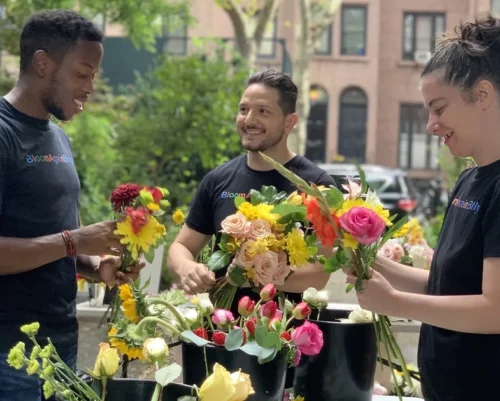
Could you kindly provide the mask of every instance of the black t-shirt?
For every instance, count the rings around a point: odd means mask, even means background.
[[[431,295],[474,295],[482,293],[483,258],[500,257],[500,160],[487,166],[469,169],[462,173],[451,195],[431,267],[427,293]],[[426,401],[452,401],[495,400],[500,399],[497,380],[500,375],[500,335],[471,334],[447,330],[424,324],[422,324],[419,346],[419,366],[422,377],[422,387]]]
[[[34,238],[78,228],[78,203],[80,184],[73,160],[69,139],[61,128],[51,122],[30,117],[19,111],[4,99],[0,97],[0,237]],[[64,258],[24,273],[9,275],[0,275],[0,352],[5,352],[17,341],[26,341],[26,336],[19,331],[20,325],[37,321],[41,324],[40,337],[48,336],[60,347],[76,343],[78,329],[75,302],[77,288],[76,281],[76,263],[74,258]]]
[[[252,170],[247,163],[247,155],[244,154],[216,168],[206,175],[199,186],[191,206],[186,222],[189,227],[205,235],[217,235],[217,244],[220,238],[221,222],[228,216],[236,212],[234,198],[240,196],[248,196],[251,189],[260,190],[263,185],[276,187],[278,192],[284,191],[290,194],[298,189],[291,182],[275,170],[265,171]],[[284,165],[307,182],[326,186],[335,185],[335,181],[326,172],[304,157],[298,155]],[[233,312],[237,310],[236,304],[241,296],[246,295],[256,299],[256,295],[251,288],[238,289],[233,306]],[[288,293],[287,296],[294,301],[301,301],[300,294],[294,294]],[[227,267],[216,272],[216,276],[220,277],[226,274]]]

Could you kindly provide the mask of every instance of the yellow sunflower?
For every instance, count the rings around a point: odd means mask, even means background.
[[[137,260],[140,252],[148,252],[151,246],[154,246],[157,242],[166,232],[165,226],[161,224],[152,216],[148,215],[146,224],[142,226],[140,230],[135,234],[132,224],[132,218],[129,216],[124,220],[117,223],[117,229],[113,232],[118,235],[122,235],[121,243],[127,245],[127,249],[131,254],[133,259]]]
[[[294,229],[286,236],[285,248],[288,254],[290,260],[290,264],[295,266],[299,268],[304,265],[308,263],[308,260],[311,254],[305,241],[303,235],[300,230]]]
[[[124,284],[119,287],[119,295],[122,302],[123,311],[126,318],[128,319],[133,323],[137,323],[140,317],[138,311],[136,300],[135,300],[131,286],[127,284]]]
[[[122,338],[117,337],[119,331],[113,326],[108,333],[109,343],[115,348],[123,355],[127,355],[130,360],[135,359],[139,359],[143,360],[144,356],[142,351],[142,347],[132,347],[127,344]]]

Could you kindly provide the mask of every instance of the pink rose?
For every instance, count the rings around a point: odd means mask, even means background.
[[[254,265],[255,269],[255,273],[254,281],[256,281],[262,285],[265,285],[272,282],[278,267],[278,253],[271,251],[267,251],[263,253],[256,256]]]
[[[297,367],[299,365],[301,358],[301,351],[298,349],[296,349],[296,350],[293,363],[294,367]]]
[[[311,356],[319,354],[323,346],[323,334],[317,325],[306,320],[303,325],[295,329],[292,334],[292,340],[293,342],[301,353],[302,354]]]
[[[258,238],[264,238],[271,234],[271,226],[269,222],[263,219],[259,219],[252,221],[250,224],[248,233],[248,237],[255,240]]]
[[[285,283],[285,279],[286,279],[290,272],[290,266],[288,265],[286,252],[281,251],[278,255],[278,265],[276,270],[272,278],[272,282],[276,285],[282,285]]]
[[[372,210],[364,207],[353,207],[345,214],[340,217],[340,224],[342,228],[353,236],[355,240],[362,244],[368,245],[372,244],[378,240],[386,226],[384,220]]]
[[[242,243],[238,251],[235,256],[233,264],[245,268],[249,268],[253,267],[255,262],[254,258],[251,253],[249,248],[255,241],[249,240]]]
[[[405,251],[401,245],[396,243],[391,243],[387,242],[378,252],[378,254],[396,262],[400,262],[403,257],[405,253]]]
[[[247,234],[249,230],[250,224],[244,215],[240,213],[236,213],[229,216],[224,219],[221,224],[222,230],[225,233],[237,238],[244,238]]]
[[[213,314],[212,317],[212,321],[219,327],[223,328],[227,326],[232,324],[235,320],[233,314],[228,310],[220,309],[216,309]]]

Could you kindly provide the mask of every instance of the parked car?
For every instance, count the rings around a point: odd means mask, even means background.
[[[388,209],[392,215],[397,215],[396,220],[406,215],[411,215],[417,210],[417,205],[418,193],[407,173],[403,170],[390,168],[374,165],[365,164],[361,166],[365,173],[367,182],[370,189],[376,191],[378,196],[384,207]],[[359,180],[359,176],[354,164],[334,163],[317,165],[333,177],[339,186],[346,183],[346,177],[352,177],[356,180]],[[339,188],[345,192],[343,188]]]

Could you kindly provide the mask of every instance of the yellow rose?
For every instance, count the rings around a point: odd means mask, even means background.
[[[251,383],[250,376],[247,374],[240,372],[242,371],[238,371],[230,374],[231,379],[235,387],[235,393],[229,401],[243,401],[247,399],[249,395],[255,394],[254,390]]]
[[[96,360],[94,369],[92,373],[95,377],[99,378],[106,377],[106,378],[111,377],[118,371],[119,363],[120,358],[116,349],[110,347],[109,343],[100,343],[99,347],[100,347],[99,353]]]
[[[199,391],[199,395],[200,401],[230,401],[235,393],[236,389],[228,371],[222,366],[215,362],[214,371],[203,383]]]

